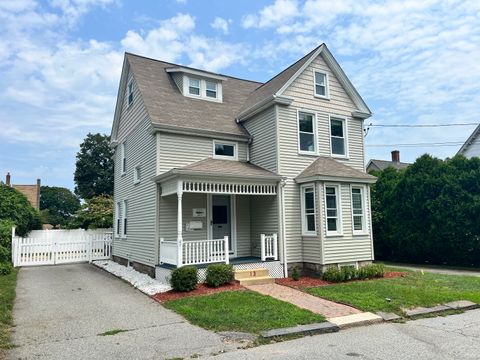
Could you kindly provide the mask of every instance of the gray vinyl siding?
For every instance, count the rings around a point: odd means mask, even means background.
[[[480,135],[478,136],[477,136],[471,144],[469,144],[465,151],[463,153],[464,156],[468,158],[476,157],[480,157]]]
[[[330,264],[368,260],[373,260],[372,255],[371,226],[370,228],[370,200],[367,186],[364,193],[365,197],[366,235],[354,235],[352,225],[351,184],[340,184],[341,200],[342,228],[343,236],[326,236],[326,220],[323,216],[322,228],[324,240],[324,264]],[[322,198],[321,206],[324,215],[324,185],[322,182],[319,186]]]
[[[250,256],[252,244],[251,245],[250,208],[250,196],[240,195],[236,195],[236,219],[237,237],[236,241],[237,245],[237,256],[240,257]]]
[[[126,173],[121,175],[121,145],[116,147],[114,158],[115,164],[114,203],[128,200],[127,235],[124,239],[115,235],[113,247],[113,254],[137,262],[152,266],[156,264],[156,241],[155,237],[156,229],[155,219],[156,209],[156,185],[151,179],[155,174],[156,163],[155,159],[156,147],[155,136],[149,133],[148,128],[150,123],[148,118],[143,118],[138,124],[124,139],[126,146]],[[141,173],[141,181],[137,184],[133,184],[133,173],[136,165],[140,165]],[[120,214],[121,220],[124,214]]]
[[[244,123],[245,128],[249,132],[253,139],[250,148],[250,162],[273,172],[277,172],[278,168],[277,159],[277,143],[276,120],[276,113],[275,106],[272,106]]]
[[[162,132],[158,134],[158,143],[159,149],[158,154],[159,158],[157,174],[161,174],[174,168],[182,167],[209,157],[213,157],[213,143],[214,139],[205,137],[175,134]],[[238,160],[241,161],[246,161],[247,157],[247,144],[244,142],[237,142]]]
[[[145,119],[148,115],[136,82],[130,70],[127,77],[127,85],[125,89],[123,96],[123,102],[119,124],[117,138],[119,142],[123,141],[126,136],[136,128],[141,121]],[[128,84],[133,81],[133,102],[129,107],[128,102]]]
[[[182,73],[172,73],[171,75],[173,80],[177,86],[180,92],[183,93],[183,85],[184,77]]]
[[[277,206],[278,196],[251,196],[250,201],[251,225],[252,255],[260,257],[261,253],[260,242],[260,235],[263,233],[268,234],[275,233],[279,234],[278,210]]]

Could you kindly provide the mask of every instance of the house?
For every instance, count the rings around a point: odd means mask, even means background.
[[[371,159],[368,163],[366,169],[368,174],[372,171],[382,171],[388,167],[392,167],[398,170],[408,167],[411,163],[400,162],[400,154],[399,150],[393,150],[391,153],[391,161],[383,160]]]
[[[15,185],[11,183],[11,177],[10,173],[7,173],[6,178],[6,185],[14,188],[26,196],[26,197],[33,207],[38,210],[40,209],[40,196],[41,180],[37,178],[36,184],[30,185]]]
[[[261,83],[218,74],[127,53],[124,60],[111,136],[115,162],[114,210],[115,222],[113,252],[114,260],[164,279],[175,266],[196,265],[203,271],[206,264],[216,262],[232,263],[236,269],[268,269],[271,277],[283,277],[296,266],[306,273],[318,273],[332,265],[363,266],[373,260],[370,200],[370,186],[376,178],[366,173],[364,163],[363,120],[371,116],[371,112],[326,46],[322,44],[267,82]]]
[[[480,126],[479,124],[476,128],[459,150],[456,155],[461,154],[468,158],[476,157],[480,157]]]

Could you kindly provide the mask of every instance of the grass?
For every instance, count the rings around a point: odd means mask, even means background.
[[[325,321],[324,317],[282,301],[250,291],[229,291],[206,296],[190,297],[164,302],[165,306],[184,316],[187,320],[194,324],[213,331],[236,331],[254,333],[272,329],[290,327],[298,325]]]
[[[309,294],[350,305],[365,311],[375,312],[380,311],[394,312],[401,315],[401,308],[428,307],[455,300],[468,300],[480,304],[480,277],[446,275],[427,273],[423,274],[416,272],[401,278],[385,279],[347,283],[306,289]]]
[[[0,349],[7,349],[13,346],[10,339],[10,328],[13,324],[12,311],[16,293],[15,292],[17,277],[17,270],[15,269],[12,273],[8,275],[0,276]]]
[[[113,330],[105,331],[107,332],[96,334],[99,336],[110,336],[118,334],[119,333],[126,332],[129,330],[121,329],[111,329]]]

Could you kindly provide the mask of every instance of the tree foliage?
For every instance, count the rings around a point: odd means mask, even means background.
[[[376,257],[380,259],[407,262],[457,265],[468,266],[480,266],[480,158],[467,159],[462,156],[457,156],[449,160],[443,161],[424,154],[413,164],[403,171],[399,171],[389,168],[377,174],[378,180],[372,189],[372,218]]]
[[[111,228],[113,224],[113,197],[109,195],[101,195],[88,199],[74,215],[68,225],[69,228],[81,228],[85,229],[106,228]]]
[[[74,174],[75,192],[81,199],[89,199],[96,196],[103,195],[113,195],[113,189],[114,170],[113,157],[114,152],[110,145],[110,137],[106,135],[89,133],[80,146],[80,150],[77,154],[76,159],[76,169]]]
[[[56,187],[42,186],[41,189],[40,206],[43,222],[48,223],[55,226],[60,225],[65,226],[70,218],[80,207],[80,201],[69,189],[61,187]]]

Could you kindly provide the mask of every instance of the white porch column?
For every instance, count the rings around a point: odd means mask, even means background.
[[[228,236],[224,236],[224,240],[225,258],[225,263],[228,264],[229,264],[229,238]]]
[[[177,255],[178,258],[177,263],[177,267],[181,267],[183,258],[183,240],[182,231],[183,227],[182,210],[183,187],[183,183],[180,179],[177,183],[177,201],[178,199],[177,208],[177,244],[178,248]]]
[[[261,260],[263,263],[266,259],[265,252],[265,234],[261,234]]]

